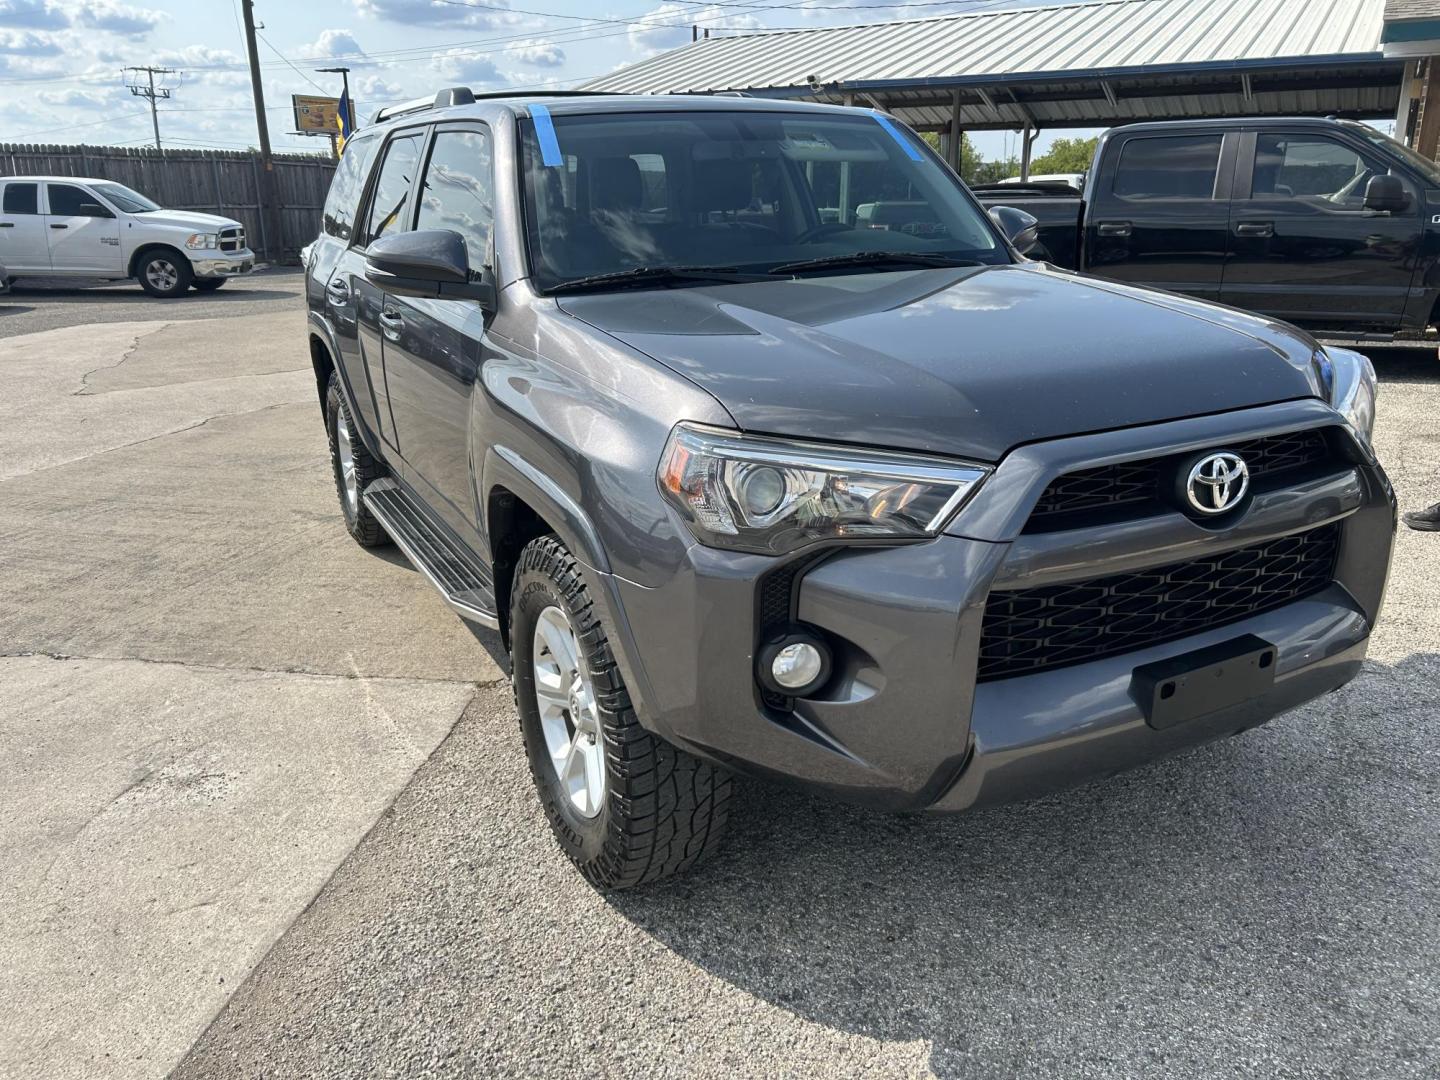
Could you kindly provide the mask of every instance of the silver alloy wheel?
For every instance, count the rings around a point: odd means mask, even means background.
[[[533,636],[532,661],[538,711],[550,761],[573,810],[587,819],[599,815],[605,796],[604,740],[595,696],[581,658],[579,644],[569,618],[561,608],[552,604],[540,613]]]
[[[146,280],[155,288],[162,291],[167,291],[174,288],[177,284],[179,279],[179,273],[172,261],[163,257],[155,257],[148,262],[145,269]]]
[[[345,501],[348,514],[352,519],[358,514],[359,504],[359,489],[355,463],[345,411],[343,407],[336,410],[336,436],[337,450]]]

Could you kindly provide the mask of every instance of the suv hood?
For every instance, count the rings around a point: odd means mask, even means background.
[[[133,216],[147,225],[168,226],[213,232],[223,228],[240,227],[240,222],[220,216],[202,213],[163,209]]]
[[[1087,279],[1036,264],[869,274],[560,297],[562,309],[688,377],[717,397],[744,431],[904,449],[993,461],[1022,443],[1207,414],[1321,394],[1311,361],[1317,343],[1294,328],[1199,301]]]

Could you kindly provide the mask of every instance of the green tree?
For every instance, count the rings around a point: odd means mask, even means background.
[[[1087,138],[1057,138],[1044,155],[1032,159],[1031,174],[1078,173],[1088,172],[1093,160],[1098,140],[1098,136]]]

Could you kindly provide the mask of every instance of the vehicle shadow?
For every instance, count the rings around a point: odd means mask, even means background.
[[[1420,887],[1440,855],[1432,780],[1419,764],[1436,733],[1433,703],[1440,695],[1440,655],[1428,653],[1389,669],[1373,663],[1352,686],[1281,721],[1126,775],[1038,801],[947,818],[883,816],[761,783],[741,782],[727,847],[710,866],[689,877],[608,899],[615,909],[677,954],[756,997],[823,1026],[883,1041],[928,1043],[930,1068],[941,1077],[1040,1075],[1187,1075],[1272,1052],[1287,1061],[1290,1042],[1363,1057],[1365,1017],[1394,1007],[1417,1017],[1403,987],[1440,959],[1435,943],[1416,949],[1437,898]]]
[[[87,287],[28,287],[22,284],[12,286],[9,298],[20,299],[31,303],[64,304],[68,303],[134,305],[152,306],[166,301],[151,297],[132,282]],[[191,291],[175,300],[202,300],[208,303],[223,303],[245,301],[295,299],[296,293],[282,289],[238,286],[231,282],[219,290],[203,294]],[[4,304],[0,302],[0,312],[4,311]]]
[[[1389,384],[1428,384],[1440,381],[1440,359],[1435,345],[1427,348],[1407,348],[1393,347],[1363,350],[1373,363],[1382,386]]]

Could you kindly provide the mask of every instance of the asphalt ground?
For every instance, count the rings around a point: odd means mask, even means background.
[[[0,776],[0,996],[0,1076],[420,1076],[1433,1077],[1440,1073],[1440,727],[1439,536],[1401,531],[1388,600],[1363,676],[1341,692],[1244,735],[1045,800],[952,818],[878,815],[758,782],[741,781],[729,844],[702,872],[646,891],[605,897],[585,885],[551,843],[532,793],[494,638],[467,630],[398,556],[361,551],[341,528],[304,347],[297,278],[276,275],[250,300],[238,289],[217,321],[201,309],[217,302],[97,300],[100,319],[124,304],[125,319],[97,326],[78,296],[37,317],[34,297],[0,297],[0,450]],[[1383,384],[1377,444],[1405,507],[1440,499],[1440,362],[1430,353],[1376,351]]]

